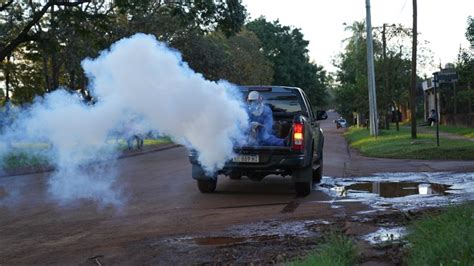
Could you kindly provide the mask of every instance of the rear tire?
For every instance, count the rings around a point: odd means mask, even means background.
[[[313,172],[312,177],[313,183],[317,184],[321,182],[323,174],[323,159],[321,159],[318,161],[319,167],[317,169],[313,169]]]
[[[217,180],[197,180],[197,184],[199,189],[201,193],[211,193],[215,191],[216,189],[217,184]]]
[[[307,167],[297,170],[293,172],[293,177],[295,181],[295,186],[296,194],[298,197],[302,197],[306,196],[310,194],[312,190],[312,174],[313,172],[312,165],[307,166]]]

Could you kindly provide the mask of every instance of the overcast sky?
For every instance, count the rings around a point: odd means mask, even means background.
[[[335,68],[332,64],[332,59],[343,49],[342,40],[351,35],[344,31],[344,23],[364,20],[366,15],[365,0],[329,0],[325,1],[317,0],[243,0],[243,4],[246,6],[251,18],[257,18],[262,15],[271,21],[279,19],[281,24],[300,28],[309,42],[310,58],[330,71],[334,72]],[[460,45],[466,48],[470,46],[465,37],[468,16],[474,16],[474,0],[418,0],[418,25],[419,39],[430,41],[429,47],[432,51],[435,63],[445,64],[456,60]],[[412,0],[371,0],[372,26],[380,26],[384,23],[400,23],[408,27],[412,27]]]

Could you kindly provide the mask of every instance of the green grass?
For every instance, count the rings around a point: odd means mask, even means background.
[[[332,233],[329,238],[327,243],[321,245],[321,247],[311,253],[305,258],[301,260],[287,264],[294,266],[336,266],[355,265],[357,260],[356,248],[354,244],[350,239],[345,236],[341,234]]]
[[[447,208],[445,212],[435,217],[430,217],[414,222],[411,227],[412,231],[406,238],[410,244],[408,251],[408,265],[474,265],[474,203],[472,202],[459,206]]]
[[[164,138],[150,139],[145,139],[144,142],[144,146],[154,145],[163,144],[167,144],[171,143],[171,139],[167,137],[162,137]]]
[[[3,168],[5,170],[9,170],[21,168],[26,167],[33,167],[40,166],[49,165],[47,157],[45,154],[50,147],[47,143],[13,143],[11,151],[2,158],[0,160],[3,159],[0,163],[0,168]],[[144,146],[149,146],[154,145],[171,143],[170,138],[164,137],[163,138],[149,139],[144,139]],[[117,148],[119,150],[127,150],[127,143],[123,140],[119,140]],[[115,145],[115,142],[110,142],[111,145]]]
[[[170,138],[168,137],[159,137],[161,138],[148,139],[144,139],[144,146],[158,145],[161,144],[168,144],[172,142]],[[118,149],[120,150],[124,150],[128,149],[128,146],[126,140],[122,139],[121,138],[118,142]],[[110,143],[116,143],[111,141]],[[135,145],[136,145],[135,141],[134,144]]]
[[[410,128],[402,128],[397,132],[393,126],[391,130],[380,130],[380,135],[376,138],[370,136],[368,130],[363,128],[360,129],[352,128],[344,134],[352,147],[360,151],[362,155],[370,157],[392,158],[405,159],[431,159],[454,160],[474,160],[474,141],[458,140],[440,138],[440,147],[436,147],[436,140],[433,134],[417,134],[417,139],[411,139]]]
[[[474,138],[474,128],[462,127],[457,127],[445,125],[440,125],[439,128],[440,131],[450,133],[464,136],[470,138]],[[435,127],[428,127],[429,129],[434,131],[437,128]]]
[[[13,151],[6,155],[3,159],[3,169],[8,170],[15,169],[23,167],[33,167],[43,165],[48,165],[48,161],[45,156],[43,156],[39,154],[31,154],[23,151],[15,150],[17,151]]]

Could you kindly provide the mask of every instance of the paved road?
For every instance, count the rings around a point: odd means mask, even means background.
[[[272,220],[332,219],[337,216],[346,215],[368,207],[357,203],[349,203],[341,208],[333,208],[326,202],[330,197],[319,191],[314,191],[309,197],[295,199],[293,186],[289,178],[271,177],[258,182],[220,178],[216,194],[201,194],[190,176],[191,169],[185,148],[181,147],[127,158],[120,160],[120,175],[117,181],[117,187],[123,190],[125,202],[121,208],[99,206],[93,202],[81,201],[71,206],[60,206],[48,197],[47,188],[48,173],[0,178],[0,223],[0,264],[76,264],[91,263],[90,259],[100,255],[101,261],[108,263],[141,263],[160,255],[151,248],[144,248],[144,243],[172,235],[185,235],[210,232],[223,229],[233,225]],[[349,151],[342,136],[342,129],[336,130],[333,120],[338,116],[333,113],[322,125],[326,132],[324,176],[340,177],[373,172],[385,169],[392,171],[416,169],[429,170],[433,168],[425,162],[398,160],[367,159]],[[455,161],[451,167],[459,167]]]

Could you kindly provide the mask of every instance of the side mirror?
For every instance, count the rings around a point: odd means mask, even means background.
[[[325,112],[327,111],[322,110],[318,110],[316,113],[316,120],[326,120],[328,117],[327,113]]]

